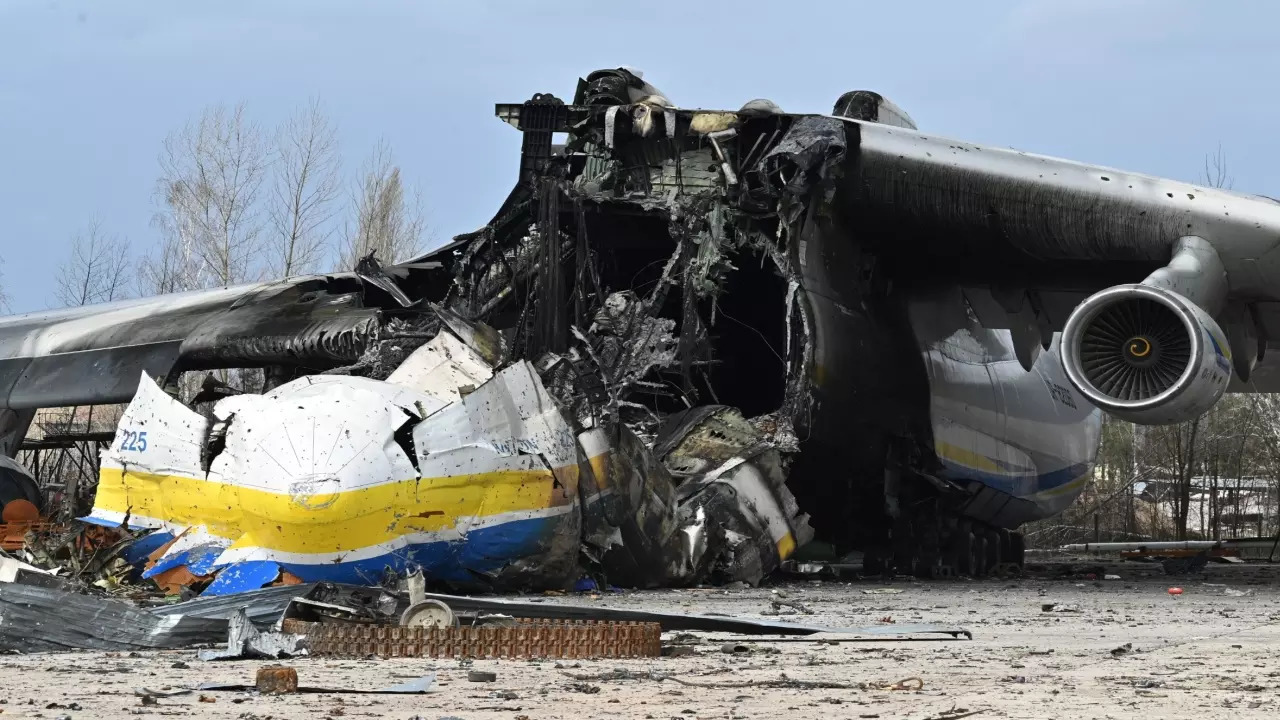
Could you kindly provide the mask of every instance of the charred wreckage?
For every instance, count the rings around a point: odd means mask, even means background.
[[[420,258],[387,267],[368,257],[352,272],[132,301],[81,314],[45,315],[21,351],[3,347],[0,376],[7,384],[10,438],[29,407],[132,400],[104,462],[91,522],[151,529],[149,576],[211,579],[209,594],[256,589],[288,574],[304,581],[366,582],[421,567],[430,579],[458,588],[564,588],[588,577],[626,587],[761,580],[816,536],[838,551],[862,551],[865,571],[980,575],[1021,565],[1020,523],[1060,512],[1080,493],[1097,449],[1101,413],[1064,374],[1053,331],[1091,289],[1146,276],[1170,261],[1168,243],[1149,249],[1130,240],[1148,231],[1133,223],[1087,228],[1095,204],[969,173],[973,156],[1000,151],[992,167],[1050,160],[923,136],[906,114],[875,92],[846,92],[829,115],[790,114],[762,99],[731,112],[680,109],[629,69],[609,69],[580,79],[572,104],[547,94],[497,108],[497,116],[523,133],[518,182],[490,223]],[[266,391],[222,397],[203,415],[175,401],[171,388],[183,371],[265,367]],[[1107,264],[1060,261],[1067,232],[1083,229]],[[1006,293],[1010,276],[1042,292]],[[937,152],[956,159],[922,171]]]

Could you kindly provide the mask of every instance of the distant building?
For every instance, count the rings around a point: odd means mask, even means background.
[[[1273,477],[1216,478],[1205,476],[1192,477],[1187,523],[1188,537],[1208,539],[1267,536],[1277,531],[1277,490],[1280,486]],[[1155,527],[1175,528],[1176,502],[1179,484],[1174,479],[1156,478],[1149,481],[1134,483],[1133,491],[1136,501],[1134,511]]]

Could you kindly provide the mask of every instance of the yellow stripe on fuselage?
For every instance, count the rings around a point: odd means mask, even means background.
[[[296,498],[290,495],[190,477],[150,474],[103,468],[94,509],[147,517],[182,526],[205,526],[212,535],[235,541],[233,547],[262,547],[283,552],[302,553],[345,552],[392,541],[405,534],[444,531],[456,528],[461,518],[481,518],[567,506],[576,498],[577,465],[556,470],[508,470],[437,478],[411,479],[330,494]]]
[[[998,475],[1016,477],[1024,473],[1003,468],[992,459],[968,449],[948,443],[938,441],[935,448],[937,453],[945,459],[961,464],[974,469]]]
[[[1086,483],[1092,473],[1086,472],[1080,476],[1068,482],[1053,488],[1037,493],[1031,497],[1043,499],[1049,498],[1077,491]]]

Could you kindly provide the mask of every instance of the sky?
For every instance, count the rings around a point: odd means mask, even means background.
[[[522,102],[539,91],[571,100],[577,78],[599,67],[633,66],[678,106],[736,109],[749,99],[767,97],[791,112],[829,112],[837,96],[850,89],[875,89],[908,111],[922,131],[1184,180],[1198,179],[1206,156],[1221,147],[1236,191],[1280,194],[1280,94],[1273,89],[1280,72],[1279,3],[1213,3],[1176,0],[1022,0],[861,2],[857,0],[648,2],[473,0],[312,0],[0,1],[0,284],[14,313],[54,308],[54,279],[75,234],[96,218],[106,233],[127,237],[136,257],[157,245],[155,192],[162,140],[212,104],[244,102],[255,121],[271,127],[316,96],[337,125],[344,166],[350,178],[380,138],[388,142],[407,182],[421,193],[434,245],[485,224],[511,189],[518,167],[519,133],[492,117],[495,102]]]

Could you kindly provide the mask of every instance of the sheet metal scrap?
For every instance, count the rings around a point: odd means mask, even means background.
[[[663,612],[551,602],[534,602],[502,598],[474,597],[427,593],[426,598],[439,600],[449,605],[456,613],[481,612],[528,618],[624,622],[657,623],[663,632],[682,631],[701,631],[750,635],[805,636],[824,634],[875,637],[941,636],[972,639],[972,632],[964,628],[924,624],[879,625],[860,627],[832,627],[783,621],[690,613]]]
[[[444,628],[400,627],[338,623],[314,623],[286,618],[281,628],[287,634],[305,636],[307,648],[312,655],[342,657],[417,657],[495,659],[538,658],[571,659],[656,657],[661,655],[661,625],[650,622],[578,621],[517,619],[511,625],[450,627]]]
[[[46,588],[0,582],[0,650],[26,652],[60,651],[74,649],[120,650],[173,649],[197,644],[218,642],[226,637],[227,621],[177,615],[163,616],[140,610],[124,602]]]
[[[260,633],[251,623],[245,610],[241,609],[229,620],[227,645],[225,649],[202,650],[199,654],[200,659],[205,661],[239,659],[244,658],[278,658],[306,654],[301,635],[274,632]]]

